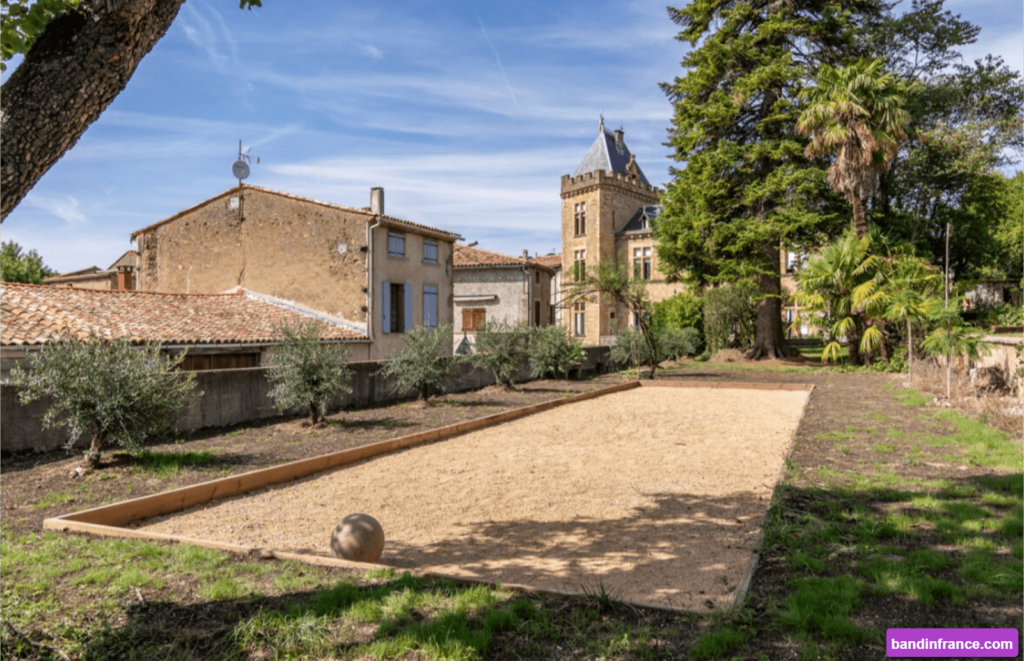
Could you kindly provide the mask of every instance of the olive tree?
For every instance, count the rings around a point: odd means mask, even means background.
[[[89,464],[95,468],[99,465],[103,449],[111,440],[133,453],[140,453],[148,438],[173,429],[173,414],[183,407],[194,387],[195,375],[177,369],[184,358],[184,352],[170,358],[162,356],[158,345],[132,346],[127,339],[106,340],[92,336],[85,342],[63,338],[29,357],[27,368],[15,367],[11,372],[12,383],[19,389],[20,401],[25,404],[47,396],[53,401],[43,418],[43,428],[62,426],[70,431],[68,449],[88,430],[92,435],[87,457]]]
[[[550,374],[557,378],[560,374],[567,379],[570,369],[579,365],[585,360],[586,355],[581,343],[569,333],[568,328],[561,326],[552,325],[535,329],[530,340],[528,353],[531,375],[535,378],[542,378]]]
[[[339,345],[320,341],[323,323],[313,320],[294,329],[287,325],[280,328],[275,327],[273,332],[283,334],[283,339],[274,349],[271,368],[267,375],[274,388],[268,393],[281,413],[295,406],[309,411],[311,425],[319,423],[325,415],[328,404],[337,394],[351,392],[350,371],[347,366],[348,351]]]
[[[496,382],[509,388],[514,387],[514,374],[523,364],[527,357],[528,334],[525,327],[520,324],[512,326],[500,323],[490,322],[484,324],[477,330],[474,345],[475,353],[468,358],[475,367],[490,370],[494,374]]]
[[[452,375],[459,359],[451,355],[452,345],[452,325],[444,325],[432,329],[425,326],[418,326],[406,332],[403,347],[391,355],[378,372],[383,376],[395,378],[396,387],[403,392],[415,389],[424,403],[428,403],[430,395],[443,392],[446,379]]]

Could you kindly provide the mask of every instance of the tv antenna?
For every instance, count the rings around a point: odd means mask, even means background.
[[[239,182],[239,187],[241,187],[242,183],[250,174],[250,165],[252,161],[250,154],[251,146],[247,147],[243,150],[241,140],[239,140],[239,144],[238,159],[232,164],[232,173]],[[260,161],[259,157],[255,157],[258,165]]]

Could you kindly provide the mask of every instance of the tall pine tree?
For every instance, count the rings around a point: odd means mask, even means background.
[[[884,9],[877,0],[694,0],[681,9],[669,9],[670,18],[683,29],[677,38],[693,47],[682,60],[686,74],[662,86],[676,108],[669,143],[682,167],[673,169],[673,179],[663,197],[665,208],[656,225],[661,262],[697,286],[753,278],[758,284],[757,325],[752,357],[784,357],[790,353],[783,331],[781,314],[780,247],[819,246],[827,236],[836,235],[848,220],[836,195],[829,189],[823,164],[804,157],[805,140],[795,132],[800,110],[799,91],[812,83],[821,64],[839,65],[862,55],[857,37],[867,22],[875,21]]]

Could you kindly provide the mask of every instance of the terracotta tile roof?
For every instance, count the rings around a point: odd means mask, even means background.
[[[244,184],[243,189],[274,195],[308,203],[366,215],[369,220],[375,216],[366,208],[358,208],[322,201],[316,199]],[[134,240],[138,235],[149,232],[156,228],[174,221],[189,213],[230,195],[238,194],[239,187],[235,187],[215,196],[181,211],[163,220],[133,232],[130,237]],[[413,230],[420,230],[440,235],[451,240],[461,238],[459,233],[441,229],[383,214],[382,219],[389,224]]]
[[[469,247],[459,244],[455,244],[455,250],[453,261],[455,268],[507,267],[521,267],[526,263],[524,259],[473,247]],[[551,269],[547,265],[540,263],[539,260],[531,259],[529,264],[541,266],[546,269]]]
[[[560,252],[559,254],[539,256],[534,258],[532,261],[552,269],[559,269],[562,265],[562,255]]]
[[[172,294],[136,291],[108,291],[0,282],[0,345],[7,347],[44,344],[58,339],[63,331],[83,341],[93,334],[104,337],[128,337],[132,343],[156,342],[162,344],[239,344],[273,342],[282,338],[271,327],[304,323],[314,316],[240,291],[226,294]],[[342,340],[365,339],[365,335],[323,314],[316,314],[317,318],[327,321],[321,339]]]

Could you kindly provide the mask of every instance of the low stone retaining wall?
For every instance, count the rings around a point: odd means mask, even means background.
[[[204,394],[194,398],[179,415],[176,425],[179,431],[189,431],[211,427],[223,427],[280,415],[268,394],[272,387],[266,376],[269,367],[205,371],[196,372],[196,388]],[[64,428],[42,429],[42,419],[51,402],[45,398],[23,406],[18,400],[16,387],[4,383],[0,388],[0,449],[4,454],[55,450],[67,444],[68,434]],[[352,393],[338,396],[331,404],[331,411],[372,406],[415,397],[417,392],[398,392],[392,380],[378,375],[378,361],[350,362]],[[462,363],[448,385],[448,392],[462,392],[486,387],[495,383],[492,373]],[[594,376],[610,370],[610,349],[599,347],[586,347],[587,360],[576,373],[579,377]],[[515,377],[518,382],[530,381],[529,369],[523,367]],[[87,439],[81,438],[75,444],[84,446]]]

